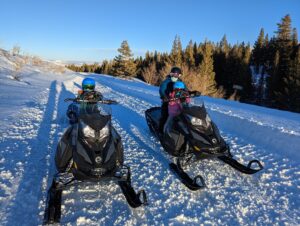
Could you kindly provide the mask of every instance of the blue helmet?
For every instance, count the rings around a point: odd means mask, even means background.
[[[176,83],[175,81],[173,88],[176,89],[185,89],[185,86],[183,82],[179,81],[177,81]]]
[[[91,78],[85,78],[82,82],[82,87],[83,91],[93,91],[95,88],[95,80]]]

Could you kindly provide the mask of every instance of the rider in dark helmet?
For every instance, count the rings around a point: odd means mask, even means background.
[[[174,68],[173,66],[169,74],[170,75],[167,75],[166,79],[161,83],[159,91],[161,100],[162,100],[161,111],[161,116],[159,124],[159,130],[162,134],[164,126],[164,125],[168,117],[168,102],[165,101],[169,99],[170,92],[171,93],[173,90],[174,82],[181,81],[179,77],[182,75],[182,72],[180,68],[175,66]],[[186,86],[183,82],[184,88],[182,88],[187,90]]]
[[[91,101],[91,103],[98,101],[103,99],[103,95],[100,92],[96,91],[95,90],[95,80],[91,78],[85,78],[82,82],[82,90],[79,90],[78,93],[77,100],[84,100]],[[67,111],[67,116],[69,117],[70,121],[70,123],[72,123],[76,122],[76,117],[78,114],[79,109],[78,108],[76,105],[77,104],[70,104]]]

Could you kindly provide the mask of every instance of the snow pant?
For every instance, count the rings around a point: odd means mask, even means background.
[[[170,133],[173,127],[173,121],[174,117],[172,116],[168,116],[168,117],[165,123],[163,130],[164,134],[170,134]],[[170,135],[168,136],[172,137]]]
[[[165,123],[167,121],[168,117],[168,102],[163,102],[161,108],[161,115],[159,123],[159,131],[162,132],[163,132]]]

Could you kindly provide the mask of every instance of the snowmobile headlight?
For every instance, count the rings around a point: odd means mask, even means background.
[[[189,116],[191,124],[195,126],[203,126],[203,120],[198,118]]]
[[[207,125],[210,125],[211,124],[211,120],[208,114],[206,116],[206,121]]]
[[[102,140],[109,136],[110,132],[110,122],[109,122],[100,130],[99,139],[100,140]]]
[[[82,122],[81,121],[82,126],[82,130],[85,137],[95,138],[95,131],[89,126]]]

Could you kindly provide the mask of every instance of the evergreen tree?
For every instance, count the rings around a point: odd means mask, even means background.
[[[263,51],[265,39],[264,30],[265,29],[261,28],[259,35],[256,42],[255,41],[254,47],[252,53],[252,64],[254,64],[255,65],[256,73],[258,73],[258,70],[259,66],[263,65],[264,56]]]
[[[243,86],[243,91],[242,93],[241,100],[249,100],[253,95],[252,78],[252,74],[250,69],[250,65],[251,51],[250,43],[248,43],[247,46],[243,46],[243,50],[242,65],[242,73],[240,76],[242,77],[241,84],[242,88]]]
[[[279,52],[278,75],[278,84],[275,84],[273,92],[274,94],[275,100],[277,104],[280,108],[286,109],[287,105],[286,107],[285,101],[286,102],[288,98],[285,91],[287,87],[284,86],[288,83],[284,82],[285,81],[286,81],[290,75],[291,59],[292,50],[291,19],[289,15],[287,15],[282,19],[281,23],[278,23],[277,40],[277,44]]]
[[[291,68],[289,76],[285,77],[283,81],[284,81],[284,92],[283,94],[285,98],[285,105],[288,110],[292,110],[295,111],[300,112],[300,50],[299,46],[297,51],[296,56],[291,65]]]
[[[225,34],[222,38],[221,42],[220,43],[220,47],[223,53],[225,53],[226,57],[228,55],[230,47],[228,43],[226,35]]]
[[[227,60],[228,56],[230,47],[227,41],[226,35],[225,34],[222,38],[222,39],[218,45],[217,43],[216,51],[214,51],[214,56],[213,54],[214,62],[214,70],[216,74],[216,80],[218,87],[226,87],[225,90],[227,89],[226,85],[227,81],[227,75],[226,71],[227,67],[226,68]]]
[[[213,52],[213,45],[210,43],[206,42],[203,46],[202,51],[203,55],[203,59],[199,67],[199,73],[201,77],[201,90],[203,94],[211,96],[215,94],[217,91],[215,78],[215,74],[213,64],[213,56],[212,58]]]
[[[198,67],[200,63],[201,59],[199,54],[198,51],[198,47],[196,41],[193,46],[193,53],[195,61],[195,66]]]
[[[185,50],[184,59],[185,57],[185,62],[188,66],[190,68],[195,67],[195,63],[194,52],[193,45],[194,45],[191,39],[188,45]]]
[[[171,52],[171,57],[170,55],[172,62],[172,64],[177,66],[181,66],[182,64],[182,60],[183,56],[182,51],[182,45],[180,39],[180,38],[177,34],[173,43],[173,44]]]
[[[104,74],[108,74],[109,72],[109,62],[106,60],[105,59],[102,63],[101,68],[100,66],[101,70],[101,73]]]
[[[132,54],[129,46],[127,41],[126,40],[121,43],[121,47],[118,49],[119,55],[115,57],[114,61],[113,70],[113,74],[117,76],[134,76],[136,72],[136,65],[133,59],[133,54]]]
[[[298,45],[298,37],[297,30],[298,29],[294,28],[293,27],[292,38],[293,47],[297,47]]]

